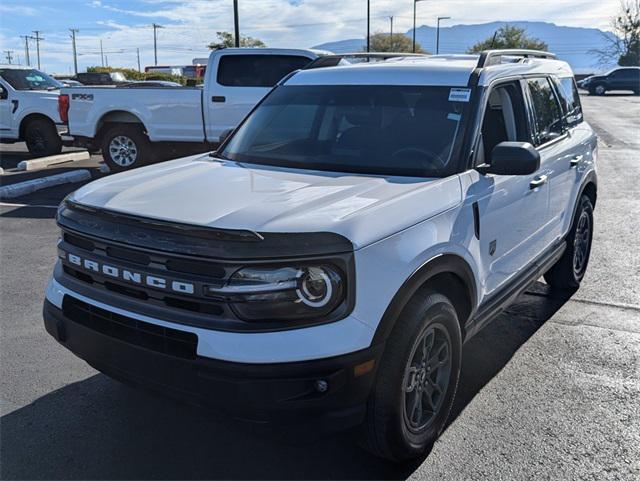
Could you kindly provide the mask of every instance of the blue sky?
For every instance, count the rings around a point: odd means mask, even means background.
[[[79,69],[84,70],[87,66],[100,64],[100,39],[110,65],[125,67],[136,67],[136,48],[140,49],[142,67],[153,64],[153,22],[163,25],[158,37],[159,64],[189,64],[192,58],[207,55],[206,43],[215,39],[216,30],[233,30],[232,0],[0,0],[0,46],[3,62],[7,61],[4,50],[13,50],[14,61],[25,62],[24,41],[19,37],[40,29],[45,40],[41,44],[42,69],[52,73],[69,73],[72,66],[71,42],[68,28],[78,28]],[[271,47],[306,47],[334,40],[363,37],[365,33],[366,0],[239,0],[241,30],[243,34],[261,38]],[[498,20],[549,21],[561,25],[608,28],[610,18],[618,8],[619,0],[523,0],[513,1],[493,0],[427,0],[418,3],[418,24],[433,24],[437,16],[452,16],[451,24],[483,23]],[[412,27],[412,0],[371,0],[372,31],[388,31],[389,15],[394,15],[394,31],[405,31]],[[35,59],[35,43],[30,41],[32,65]]]

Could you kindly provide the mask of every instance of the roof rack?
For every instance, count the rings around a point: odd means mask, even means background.
[[[482,68],[501,63],[501,57],[507,57],[535,58],[548,59],[555,59],[557,58],[555,54],[548,52],[536,50],[518,49],[499,49],[495,50],[485,50],[480,53],[480,57],[478,61],[477,68]]]
[[[405,57],[424,57],[426,54],[395,52],[356,52],[352,53],[336,54],[321,56],[316,59],[306,66],[303,70],[326,67],[337,66],[341,60],[347,60],[352,59],[366,62],[375,61],[382,61],[394,58]]]

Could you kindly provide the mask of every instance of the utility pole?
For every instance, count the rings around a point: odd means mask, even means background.
[[[100,39],[100,46],[101,62],[101,66],[104,67],[105,65],[103,49],[103,46],[102,39]]]
[[[139,48],[137,48],[137,59],[138,71],[141,72],[140,59],[140,55]]]
[[[370,52],[370,0],[367,0],[367,29],[366,48],[366,52]]]
[[[33,39],[34,37],[26,35],[24,36],[19,36],[24,39],[25,43],[25,52],[26,66],[30,66],[29,46],[29,39]]]
[[[391,16],[389,17],[390,21],[390,51],[394,51],[393,46],[393,16]]]
[[[238,0],[234,0],[234,23],[235,43],[235,47],[240,47],[240,40],[239,23],[238,4]]]
[[[13,51],[11,50],[6,50],[5,52],[7,60],[8,60],[8,64],[12,64],[13,55]]]
[[[40,50],[39,46],[41,40],[45,39],[39,35],[43,32],[39,31],[34,31],[32,32],[36,34],[34,38],[36,41],[37,57],[37,61],[38,69],[42,68],[41,67],[40,58]]]
[[[72,41],[73,54],[74,70],[75,75],[77,75],[78,71],[77,60],[76,37],[76,33],[80,32],[79,31],[78,29],[70,28],[71,35]]]
[[[440,34],[440,21],[443,20],[452,18],[448,16],[444,16],[442,17],[438,17],[437,19],[437,23],[436,42],[436,54],[440,53],[439,52]]]
[[[414,0],[413,7],[413,23],[412,48],[412,52],[415,53],[416,51],[416,4],[421,1],[425,1],[423,0]]]
[[[157,55],[157,29],[164,28],[164,27],[160,25],[153,22],[152,26],[154,31],[154,65],[158,66]]]

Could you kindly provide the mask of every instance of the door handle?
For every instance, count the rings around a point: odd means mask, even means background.
[[[212,102],[219,102],[223,103],[226,101],[226,97],[224,96],[212,96],[211,98]]]
[[[530,183],[530,189],[532,190],[541,186],[546,183],[548,179],[547,175],[540,175],[533,179]]]
[[[576,155],[578,156],[574,156],[570,161],[570,166],[571,168],[576,167],[583,158],[583,155]]]

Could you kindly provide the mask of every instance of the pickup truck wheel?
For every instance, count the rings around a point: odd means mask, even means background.
[[[572,227],[566,240],[567,247],[563,255],[558,261],[544,276],[545,281],[552,287],[558,289],[577,289],[585,275],[590,255],[593,231],[593,206],[588,196],[584,195],[580,198]]]
[[[24,138],[30,154],[37,157],[55,155],[60,153],[62,149],[62,140],[58,134],[55,124],[48,120],[40,118],[32,120],[26,125],[24,132]]]
[[[389,338],[379,367],[376,381],[367,409],[365,447],[376,455],[396,461],[418,457],[426,453],[443,429],[452,406],[460,374],[462,345],[460,329],[456,312],[448,298],[436,292],[425,291],[418,294],[408,303]]]
[[[141,129],[137,127],[123,126],[115,126],[107,131],[103,137],[101,149],[104,159],[112,172],[119,172],[136,168],[142,166],[150,160],[151,145],[148,139]]]

